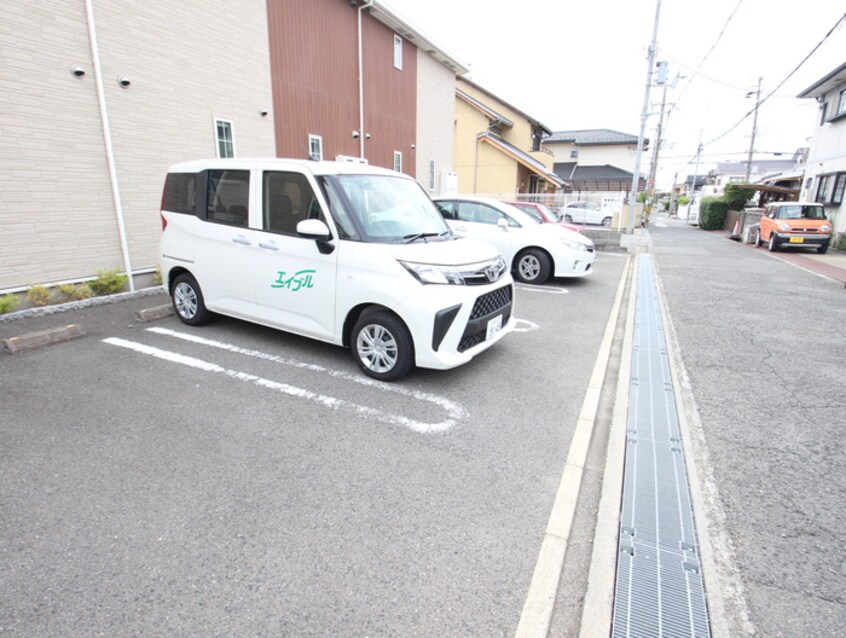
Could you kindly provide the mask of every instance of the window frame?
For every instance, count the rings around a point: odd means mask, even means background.
[[[403,171],[403,159],[402,152],[395,150],[393,153],[393,169],[395,172],[402,173]]]
[[[393,40],[393,67],[398,70],[403,70],[403,38],[395,32]]]
[[[324,156],[323,153],[323,139],[321,135],[313,134],[308,134],[308,141],[309,157],[317,161],[323,161]],[[317,147],[317,153],[314,152],[314,143]]]
[[[234,125],[232,120],[219,117],[214,117],[214,128],[216,155],[217,158],[222,159],[235,158],[235,153]],[[221,125],[225,126],[228,130],[229,138],[227,139],[221,138]],[[227,148],[230,154],[221,154]]]

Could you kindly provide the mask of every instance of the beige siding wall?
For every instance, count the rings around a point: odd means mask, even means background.
[[[172,2],[165,5],[113,0],[93,2],[102,69],[102,75],[132,270],[152,269],[156,265],[160,223],[158,212],[164,175],[170,163],[216,155],[213,122],[215,117],[232,120],[236,156],[274,156],[274,144],[265,0],[244,0],[237,5],[238,19],[232,19],[233,6],[222,0]],[[101,124],[84,2],[41,4],[23,0],[6,0],[0,38],[0,122],[0,178],[4,184],[0,218],[5,241],[0,256],[0,290],[93,276],[96,269],[123,267]],[[87,69],[84,78],[74,78],[69,69],[76,63]],[[117,76],[126,74],[132,85],[121,89]]]
[[[610,145],[578,146],[572,143],[547,143],[543,146],[553,152],[555,163],[566,162],[577,162],[581,165],[587,166],[596,165],[610,165],[630,172],[634,171],[636,160],[636,142],[631,145]],[[569,153],[573,150],[578,150],[578,158],[571,158]]]
[[[416,144],[416,178],[432,196],[440,193],[442,172],[453,170],[455,134],[455,73],[426,53],[418,49],[417,127]],[[430,161],[434,161],[435,170],[434,189],[429,188]]]

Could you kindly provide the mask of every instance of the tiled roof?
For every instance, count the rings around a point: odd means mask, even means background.
[[[638,137],[609,129],[586,129],[584,130],[561,131],[552,133],[553,134],[543,139],[544,143],[567,142],[579,145],[597,145],[620,144],[637,144]]]
[[[610,165],[601,165],[585,166],[567,162],[567,163],[554,163],[554,171],[564,181],[569,189],[583,191],[616,191],[627,192],[631,189],[632,173]],[[642,185],[645,180],[642,175],[638,183]]]

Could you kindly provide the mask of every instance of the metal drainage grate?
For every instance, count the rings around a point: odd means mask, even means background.
[[[612,631],[613,637],[710,637],[710,631],[683,452],[652,256],[644,253],[639,259],[624,481]]]

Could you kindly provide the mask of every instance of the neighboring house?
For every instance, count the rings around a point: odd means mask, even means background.
[[[565,192],[610,192],[627,193],[631,187],[637,156],[638,137],[608,129],[586,129],[552,133],[543,140],[543,147],[552,151],[554,158],[554,171],[565,183]],[[643,190],[645,183],[645,178],[640,175],[638,190]],[[648,157],[642,153],[641,163],[648,162]],[[648,140],[645,140],[643,150],[648,150]]]
[[[346,0],[245,0],[234,5],[220,0],[186,0],[163,10],[127,0],[61,5],[35,10],[31,0],[8,0],[3,7],[4,28],[0,32],[4,64],[4,96],[0,103],[3,131],[0,141],[0,177],[4,185],[0,206],[0,225],[9,248],[0,252],[0,293],[23,291],[31,285],[78,282],[95,277],[96,270],[116,268],[149,281],[157,263],[161,222],[158,214],[165,172],[170,164],[206,157],[317,156],[360,160],[412,174],[431,192],[439,192],[442,173],[452,174],[456,75],[467,70],[376,1]]]
[[[723,193],[726,185],[744,183],[755,184],[780,173],[787,172],[795,173],[800,163],[801,157],[798,153],[793,159],[785,160],[759,160],[735,162],[718,162],[715,168],[708,172],[709,184],[714,187],[712,194],[718,195]],[[747,166],[749,171],[749,176],[747,179]]]
[[[464,194],[482,194],[500,197],[513,197],[519,194],[537,194],[552,193],[564,183],[552,170],[553,156],[541,148],[541,139],[551,132],[541,123],[465,78],[457,78],[455,90],[455,169],[458,173],[458,192]]]
[[[804,185],[802,191],[801,199],[822,203],[825,207],[827,215],[832,219],[834,230],[838,237],[838,244],[846,233],[846,198],[844,194],[846,190],[846,62],[838,68],[819,80],[799,94],[798,98],[815,98],[820,108],[820,115],[815,125],[807,161]]]

